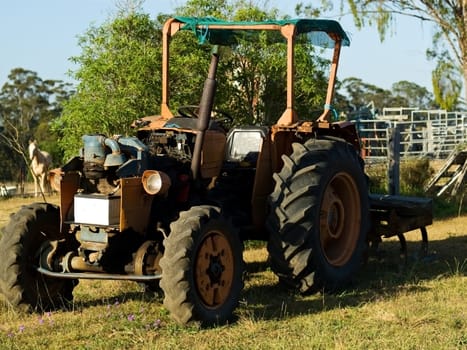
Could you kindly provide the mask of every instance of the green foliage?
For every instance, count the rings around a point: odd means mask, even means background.
[[[190,32],[180,32],[171,39],[170,54],[170,60],[169,64],[170,68],[170,107],[175,110],[182,105],[198,105],[207,74],[211,55],[211,47],[204,45],[199,45],[194,35]],[[218,101],[218,93],[215,100]]]
[[[81,136],[86,133],[129,134],[131,122],[142,116],[158,113],[161,93],[160,69],[161,65],[161,23],[151,21],[147,15],[132,12],[96,27],[91,27],[80,39],[81,55],[72,59],[80,68],[74,74],[74,78],[80,82],[75,95],[65,105],[62,117],[54,123],[55,130],[60,132],[60,145],[68,158],[76,154],[81,144]],[[228,111],[234,118],[236,124],[251,123],[273,123],[284,112],[286,100],[285,90],[286,44],[270,45],[265,34],[256,42],[244,42],[233,48],[223,47],[217,76],[218,86],[214,107]],[[170,106],[174,110],[183,105],[198,104],[209,65],[211,47],[199,45],[192,33],[180,32],[171,39],[170,82]],[[278,10],[244,0],[215,2],[200,0],[190,0],[182,7],[176,9],[176,15],[187,16],[216,16],[223,19],[242,20],[261,20],[278,18]],[[302,91],[297,97],[297,109],[305,114],[314,105],[322,107],[326,90],[326,78],[322,70],[323,60],[312,58],[312,46],[297,45],[297,90]],[[158,16],[162,21],[165,16]]]
[[[116,18],[98,27],[92,27],[78,40],[82,51],[81,55],[71,59],[80,67],[73,74],[74,78],[79,81],[76,94],[65,104],[62,117],[55,122],[55,129],[61,133],[59,142],[67,158],[76,154],[81,145],[81,135],[88,133],[102,133],[107,135],[122,134],[126,135],[132,132],[130,126],[132,122],[141,116],[155,114],[159,110],[160,93],[161,31],[160,25],[150,19],[148,15],[132,12],[125,16]]]
[[[459,69],[453,65],[451,61],[447,61],[439,60],[436,68],[432,73],[432,77],[433,89],[436,101],[443,110],[452,111],[456,109],[458,104],[462,88],[462,84],[459,78]]]
[[[187,0],[184,5],[175,9],[175,14],[182,16],[202,17],[213,16],[211,17],[225,18],[229,16],[232,12],[234,8],[234,4],[231,5],[229,0],[219,0],[215,1],[209,0]],[[241,6],[241,1],[236,2]]]

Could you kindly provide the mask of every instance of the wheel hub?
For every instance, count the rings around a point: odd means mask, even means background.
[[[329,192],[327,200],[327,217],[325,229],[326,229],[330,238],[335,239],[339,238],[343,231],[343,219],[345,216],[345,210],[344,206],[342,202],[332,189]]]
[[[222,264],[219,256],[211,256],[210,259],[210,264],[208,269],[206,272],[208,275],[210,279],[211,283],[211,285],[213,285],[220,282],[221,275],[225,268]]]
[[[203,240],[200,245],[195,263],[195,284],[198,292],[204,304],[208,307],[214,308],[218,305],[222,305],[228,298],[232,285],[234,272],[233,263],[233,253],[230,244],[223,234],[219,232],[209,232]]]
[[[320,226],[320,238],[322,250],[329,263],[335,266],[344,266],[353,254],[359,236],[360,226],[360,198],[357,186],[352,176],[344,172],[335,175],[326,187],[321,205]]]

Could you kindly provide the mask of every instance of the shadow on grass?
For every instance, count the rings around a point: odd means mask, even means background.
[[[240,306],[236,313],[240,319],[244,317],[263,320],[272,320],[290,318],[301,315],[312,314],[343,307],[355,307],[377,300],[384,300],[392,298],[402,291],[406,293],[420,293],[430,288],[420,282],[446,278],[452,276],[467,276],[467,236],[460,237],[456,236],[441,240],[430,241],[428,258],[419,258],[420,243],[408,241],[408,257],[406,262],[401,261],[399,255],[400,244],[396,241],[383,241],[378,256],[372,256],[355,277],[355,282],[347,289],[336,294],[320,293],[304,296],[279,284],[276,276],[271,272],[267,261],[257,261],[247,264],[245,287],[241,296]],[[163,299],[162,292],[151,292],[140,285],[130,282],[129,287],[117,288],[108,293],[97,295],[91,292],[86,293],[75,299],[74,309],[83,309],[105,305],[111,306],[131,301],[138,301],[162,304]],[[97,281],[92,283],[107,283],[104,281]]]
[[[420,243],[407,241],[408,255],[407,260],[400,260],[400,244],[396,241],[382,242],[378,256],[371,256],[356,277],[354,283],[345,290],[335,294],[321,293],[305,296],[289,289],[278,282],[277,277],[273,282],[269,278],[264,284],[248,283],[243,295],[242,312],[257,319],[269,320],[274,319],[280,319],[345,307],[355,307],[376,300],[391,299],[403,290],[406,293],[416,293],[426,291],[430,289],[419,282],[446,278],[452,276],[467,276],[467,236],[462,237],[451,237],[446,239],[429,242],[428,255],[424,257],[420,256]],[[247,281],[251,282],[269,270],[268,262],[255,262],[247,265]]]

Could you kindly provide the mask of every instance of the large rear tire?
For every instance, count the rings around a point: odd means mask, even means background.
[[[0,255],[2,262],[0,269],[0,284],[1,290],[6,299],[13,307],[26,311],[42,311],[67,307],[73,298],[72,291],[78,281],[46,277],[35,270],[40,262],[40,254],[42,250],[47,248],[51,239],[57,239],[60,235],[60,216],[58,207],[50,204],[42,203],[35,203],[23,207],[11,217],[10,221],[3,231],[3,235],[0,244]]]
[[[234,311],[238,304],[240,295],[243,288],[243,246],[238,234],[226,219],[222,217],[218,208],[210,206],[196,206],[185,212],[181,213],[179,219],[171,224],[171,232],[164,242],[165,250],[160,262],[162,273],[160,285],[164,293],[164,306],[171,314],[172,318],[182,325],[196,320],[204,325],[222,324],[232,319]]]
[[[323,289],[332,291],[345,287],[354,277],[364,259],[367,243],[366,237],[368,228],[369,204],[366,178],[363,171],[360,158],[352,146],[338,139],[312,139],[303,144],[293,143],[293,153],[289,156],[283,156],[284,165],[280,173],[273,175],[276,183],[270,198],[271,211],[267,221],[270,237],[267,248],[269,252],[271,267],[282,282],[305,293],[313,292]]]

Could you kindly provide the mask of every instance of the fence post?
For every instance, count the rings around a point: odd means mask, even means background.
[[[400,190],[400,181],[399,183],[400,175],[400,140],[401,136],[400,134],[400,130],[396,124],[394,128],[387,129],[389,130],[388,139],[388,191],[390,195],[398,195]]]

